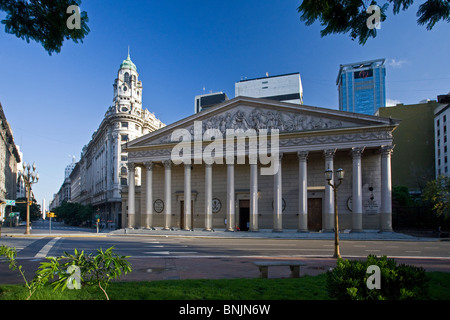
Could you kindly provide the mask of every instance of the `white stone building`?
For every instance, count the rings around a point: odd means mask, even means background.
[[[109,107],[98,129],[93,133],[91,141],[83,148],[80,161],[75,166],[70,176],[71,186],[71,201],[93,205],[95,213],[100,215],[102,222],[107,223],[113,226],[120,227],[121,217],[121,187],[127,185],[127,154],[121,146],[126,142],[161,128],[165,125],[152,113],[142,107],[142,95],[143,87],[136,68],[129,55],[127,59],[122,62],[113,85],[114,90],[113,105]],[[139,173],[136,178],[139,180]]]
[[[278,231],[293,229],[304,232],[311,231],[331,231],[334,227],[334,200],[332,188],[327,184],[324,173],[326,169],[345,169],[345,177],[339,189],[337,204],[341,229],[360,231],[364,229],[392,231],[391,188],[391,172],[392,132],[398,126],[398,122],[386,118],[248,97],[237,97],[127,143],[129,174],[129,187],[123,190],[122,226],[132,228],[220,229],[257,231],[263,229]],[[236,137],[223,141],[227,129],[229,133],[254,133],[243,141]],[[140,171],[139,184],[135,184],[138,167]],[[211,133],[215,133],[216,140],[212,139]]]

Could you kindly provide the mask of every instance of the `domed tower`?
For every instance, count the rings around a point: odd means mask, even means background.
[[[136,113],[136,111],[142,111],[142,83],[138,79],[139,75],[135,64],[131,60],[129,53],[127,59],[123,60],[118,71],[118,75],[114,83],[114,95],[113,102],[117,112],[132,113]]]

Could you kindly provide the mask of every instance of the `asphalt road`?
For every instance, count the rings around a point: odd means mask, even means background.
[[[95,253],[98,248],[106,249],[113,246],[116,254],[129,256],[134,270],[122,280],[151,280],[174,279],[207,278],[251,278],[259,276],[258,270],[251,262],[263,259],[291,259],[302,260],[308,265],[301,270],[301,275],[308,274],[313,275],[327,270],[335,265],[336,260],[332,258],[334,251],[334,242],[329,240],[252,239],[235,238],[231,239],[178,237],[142,236],[71,237],[4,237],[0,238],[0,244],[17,248],[19,262],[24,268],[28,277],[32,277],[40,262],[45,261],[45,257],[62,255],[66,252],[73,253],[74,249]],[[364,258],[371,254],[393,258],[401,262],[424,267],[429,270],[450,272],[450,241],[360,241],[340,240],[340,251],[343,258]],[[23,283],[19,273],[9,270],[6,263],[0,263],[0,283]],[[275,268],[270,273],[271,277],[289,277],[289,268]]]

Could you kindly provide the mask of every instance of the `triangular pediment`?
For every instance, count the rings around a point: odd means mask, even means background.
[[[325,131],[349,128],[364,128],[383,125],[392,125],[392,119],[345,112],[331,109],[285,103],[262,99],[243,97],[238,97],[186,118],[132,141],[126,145],[130,148],[163,145],[171,143],[171,133],[177,129],[187,129],[194,137],[194,123],[201,123],[202,133],[209,129],[217,129],[225,135],[227,129],[240,129],[245,131],[251,129],[258,131],[264,129],[269,130],[278,129],[280,134]]]

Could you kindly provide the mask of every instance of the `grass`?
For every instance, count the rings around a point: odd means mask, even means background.
[[[107,291],[111,300],[325,300],[329,299],[326,289],[326,274],[321,274],[317,276],[307,276],[296,279],[232,279],[210,280],[172,280],[145,282],[114,282],[108,287]],[[104,300],[104,295],[95,288],[85,288],[78,290],[55,291],[52,287],[46,287],[39,290],[33,295],[32,299],[37,300]],[[428,272],[430,279],[430,300],[450,300],[450,273],[436,272]],[[0,300],[21,300],[26,298],[28,292],[22,285],[0,285]]]

